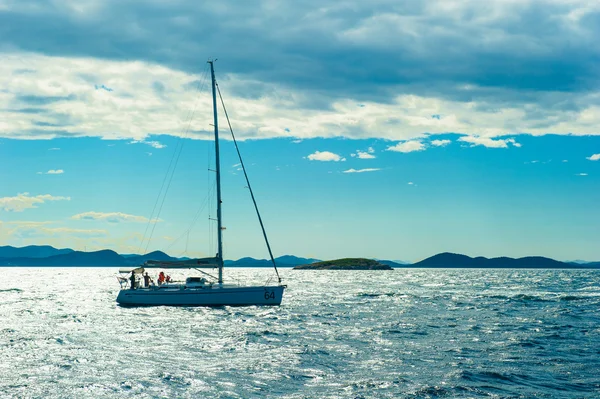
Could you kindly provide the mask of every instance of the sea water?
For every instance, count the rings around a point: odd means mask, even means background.
[[[281,273],[287,286],[281,307],[199,308],[180,307],[122,308],[114,302],[119,288],[115,268],[0,268],[0,397],[17,398],[463,398],[600,398],[600,271],[568,270],[501,270],[399,269],[392,271],[303,271],[283,269]],[[226,269],[227,276],[245,283],[264,283],[273,273],[268,269]]]

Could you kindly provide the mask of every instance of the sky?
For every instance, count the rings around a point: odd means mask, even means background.
[[[124,254],[163,250],[174,256],[213,256],[216,250],[212,113],[207,59],[215,59],[216,74],[275,256],[289,254],[323,259],[359,257],[416,261],[446,250],[474,256],[547,256],[562,260],[600,260],[600,73],[599,64],[600,4],[579,0],[397,1],[214,2],[178,1],[0,1],[0,245],[50,245],[88,251],[108,248]],[[222,110],[220,111],[225,259],[268,256]]]

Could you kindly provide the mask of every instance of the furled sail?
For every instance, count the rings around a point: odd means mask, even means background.
[[[219,265],[218,258],[214,257],[209,258],[205,258],[193,259],[177,261],[158,261],[150,260],[146,261],[143,265],[144,268],[155,268],[172,269],[211,268],[217,268]]]

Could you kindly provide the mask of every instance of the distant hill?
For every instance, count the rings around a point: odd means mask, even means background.
[[[590,267],[596,267],[600,266],[600,262],[596,262],[580,260],[573,260],[571,261],[567,261],[566,263],[574,264],[579,266]]]
[[[148,260],[163,261],[172,261],[183,260],[178,258],[172,257],[161,251],[154,251],[144,255],[132,255],[125,258],[128,263],[134,265],[138,265],[143,263]]]
[[[400,268],[408,266],[410,266],[410,264],[405,262],[394,261],[390,260],[377,260],[378,262],[382,264],[387,265],[393,268]]]
[[[310,264],[321,261],[319,259],[298,257],[291,255],[285,255],[275,258],[275,259],[278,264],[292,266],[302,265],[306,264]]]
[[[148,260],[178,260],[169,256],[163,252],[157,251],[144,255],[130,255],[126,257],[122,256],[111,250],[105,250],[90,252],[75,251],[71,250],[69,252],[52,256],[35,258],[33,257],[0,257],[0,266],[102,266],[132,266],[139,265]]]
[[[266,259],[256,259],[249,257],[245,257],[237,260],[225,260],[223,265],[230,267],[272,267],[271,261]],[[293,266],[309,264],[319,261],[318,259],[308,258],[303,258],[290,255],[286,255],[279,257],[275,258],[277,266],[282,267],[293,267]]]
[[[341,259],[318,262],[310,264],[296,266],[293,270],[392,270],[391,266],[383,264],[373,259],[357,258],[345,258]]]
[[[62,249],[57,249],[51,246],[28,246],[22,247],[4,246],[0,246],[0,258],[42,258],[74,252],[74,250],[68,248]]]
[[[234,267],[263,267],[272,266],[269,260],[263,259],[256,259],[249,257],[245,257],[237,260],[225,260],[224,263],[225,266]]]
[[[442,253],[428,258],[407,267],[428,268],[590,268],[593,263],[589,264],[575,264],[557,261],[549,258],[535,256],[519,258],[500,257],[496,258],[491,258],[479,257],[473,258],[465,255],[450,253]]]
[[[33,246],[18,248],[10,246],[0,247],[0,266],[63,266],[67,267],[74,266],[134,266],[143,264],[146,260],[168,261],[185,260],[189,257],[175,258],[161,251],[155,251],[144,255],[134,254],[118,254],[114,251],[108,250],[89,252],[75,251],[71,249],[59,249],[49,246]],[[270,260],[247,257],[236,260],[225,260],[224,265],[230,267],[273,267]],[[290,267],[314,262],[318,259],[296,257],[291,255],[285,255],[275,259],[279,267]]]
[[[112,250],[100,250],[102,251],[88,252],[73,251],[69,253],[51,256],[43,258],[0,258],[0,266],[126,266],[130,264],[125,259]]]
[[[318,259],[297,257],[290,255],[286,255],[276,258],[277,267],[293,267],[297,269],[322,268],[339,268],[349,266],[367,268],[376,264],[390,268],[550,268],[595,269],[600,268],[600,262],[575,263],[571,262],[562,262],[543,257],[526,257],[517,259],[505,257],[493,258],[477,257],[473,258],[468,256],[450,253],[442,253],[413,264],[406,264],[399,261],[356,258],[348,258],[322,262]],[[144,255],[134,254],[119,254],[110,250],[104,250],[92,252],[75,251],[69,248],[59,249],[49,246],[28,246],[24,247],[0,246],[0,266],[133,266],[140,265],[147,260],[172,261],[190,259],[186,257],[178,258],[172,257],[161,251],[155,251]],[[270,260],[246,257],[236,260],[225,260],[224,264],[228,267],[273,267]],[[306,265],[312,267],[297,267]],[[336,262],[333,265],[327,262]]]

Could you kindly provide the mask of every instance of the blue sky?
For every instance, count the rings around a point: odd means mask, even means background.
[[[211,115],[206,59],[216,56],[217,75],[276,255],[291,254],[321,258],[360,256],[415,261],[443,251],[489,256],[545,255],[559,259],[600,259],[600,190],[599,81],[597,45],[600,6],[584,1],[422,1],[401,5],[396,2],[304,2],[300,5],[271,2],[200,4],[192,1],[131,3],[96,1],[26,3],[0,0],[0,226],[0,245],[46,244],[90,250],[108,247],[123,253],[162,249],[173,255],[211,255],[214,251],[214,228],[208,220],[214,209],[210,131]],[[231,142],[224,141],[222,155],[226,258],[267,255]],[[183,149],[158,221],[148,223],[169,163]]]

